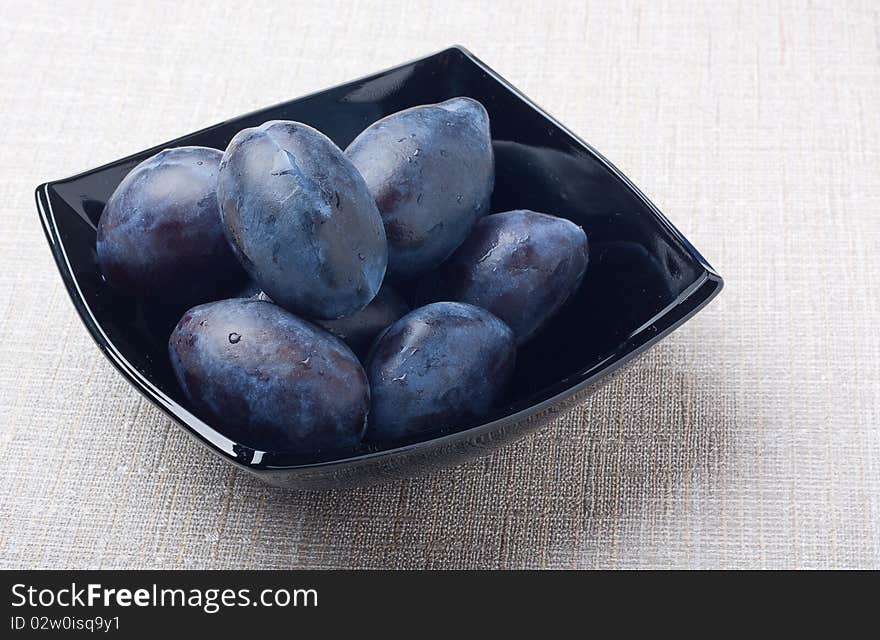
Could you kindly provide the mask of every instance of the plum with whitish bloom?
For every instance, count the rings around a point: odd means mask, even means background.
[[[441,267],[425,277],[419,286],[419,299],[423,302],[438,300],[455,300],[483,307],[507,323],[515,333],[520,345],[536,334],[580,286],[587,268],[589,256],[587,237],[583,229],[566,219],[526,210],[517,210],[486,216],[480,220],[469,237]]]
[[[222,151],[203,147],[180,147],[162,151],[137,165],[121,182],[110,197],[102,213],[97,230],[97,258],[103,274],[110,286],[124,294],[154,303],[183,308],[230,294],[241,284],[245,275],[225,238],[215,192]]]
[[[255,281],[276,303],[293,312],[310,318],[335,319],[356,313],[371,301],[381,286],[387,263],[387,244],[380,215],[361,175],[330,139],[307,125],[290,121],[270,121],[258,127],[241,130],[231,141],[220,165],[218,195],[225,230],[242,263]]]
[[[382,215],[389,246],[388,276],[397,280],[410,280],[439,265],[465,239],[474,223],[487,212],[494,184],[494,161],[488,115],[481,103],[469,98],[459,97],[437,104],[415,107],[387,116],[364,130],[346,149],[346,154],[362,174]]]
[[[169,339],[168,350],[175,375],[186,396],[199,414],[221,425],[224,435],[257,449],[306,453],[352,448],[360,441],[370,404],[370,392],[364,369],[350,349],[336,337],[269,302],[249,299],[230,299],[196,306],[184,314]]]
[[[512,331],[500,320],[483,309],[471,305],[453,302],[439,302],[414,310],[389,327],[377,340],[368,357],[366,368],[371,387],[372,407],[365,439],[375,442],[387,442],[429,433],[444,428],[461,426],[487,415],[497,404],[513,371],[516,355],[516,346]]]

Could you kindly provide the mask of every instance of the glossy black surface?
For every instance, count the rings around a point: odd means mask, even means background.
[[[452,463],[523,435],[545,423],[586,393],[602,378],[684,322],[719,292],[723,281],[688,242],[633,185],[593,149],[582,142],[465,50],[457,47],[357,81],[230,120],[69,179],[47,183],[37,188],[37,205],[58,267],[79,314],[102,350],[131,383],[216,453],[253,471],[272,484],[296,487],[340,486],[408,475],[429,467]],[[481,425],[459,425],[424,441],[409,442],[391,449],[358,447],[332,460],[299,458],[254,450],[232,441],[193,414],[172,374],[165,344],[177,318],[150,314],[144,306],[116,295],[102,280],[95,253],[95,229],[106,199],[134,165],[167,146],[199,145],[223,149],[236,132],[271,119],[297,120],[319,128],[343,148],[365,127],[385,115],[416,105],[439,102],[461,94],[481,101],[490,114],[497,173],[491,211],[526,208],[566,217],[584,227],[590,242],[590,267],[579,290],[543,331],[520,350],[515,375],[504,404]]]

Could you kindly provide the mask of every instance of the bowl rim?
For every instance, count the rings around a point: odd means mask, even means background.
[[[724,281],[699,252],[639,188],[597,150],[548,113],[462,45],[453,46],[371,74],[231,118],[63,179],[42,183],[35,190],[36,206],[46,238],[71,301],[92,338],[110,362],[130,384],[198,441],[223,459],[251,472],[287,472],[339,468],[451,444],[463,440],[471,440],[527,419],[580,392],[621,367],[654,345],[697,313],[722,291]],[[503,88],[569,137],[618,179],[640,200],[668,234],[681,243],[703,270],[703,274],[674,300],[622,341],[614,351],[600,361],[545,388],[544,392],[560,387],[556,393],[516,411],[479,424],[433,435],[426,439],[375,451],[364,451],[320,461],[289,464],[274,464],[262,461],[268,453],[241,444],[227,437],[164,393],[122,355],[104,331],[83,295],[59,234],[52,205],[53,190],[56,184],[67,182],[150,155],[170,146],[180,146],[181,141],[242,119],[301,100],[356,83],[365,82],[433,58],[453,53],[477,67]],[[655,327],[662,318],[668,321],[662,329]]]

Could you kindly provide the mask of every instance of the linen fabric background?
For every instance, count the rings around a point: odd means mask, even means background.
[[[880,567],[880,360],[877,283],[880,276],[880,8],[876,2],[549,2],[398,1],[375,2],[1,2],[0,7],[0,212],[0,568],[165,568]],[[73,311],[39,226],[32,195],[37,183],[70,175],[244,112],[327,87],[455,44],[462,43],[611,159],[658,205],[726,278],[727,287],[710,306],[555,426],[477,461],[425,477],[369,488],[321,492],[274,490],[213,457],[125,383],[100,353]]]

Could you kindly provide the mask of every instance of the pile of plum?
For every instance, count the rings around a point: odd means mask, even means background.
[[[175,376],[193,407],[231,438],[256,449],[310,453],[348,449],[362,443],[395,443],[476,421],[497,406],[514,369],[517,346],[533,337],[578,287],[588,266],[588,240],[582,228],[564,219],[527,210],[488,214],[494,183],[494,162],[488,114],[479,102],[462,96],[437,104],[414,107],[381,119],[362,132],[344,152],[319,131],[296,121],[272,121],[238,132],[224,152],[202,147],[169,148],[139,164],[121,182],[107,203],[98,226],[97,257],[107,283],[118,291],[183,313],[167,344]]]

